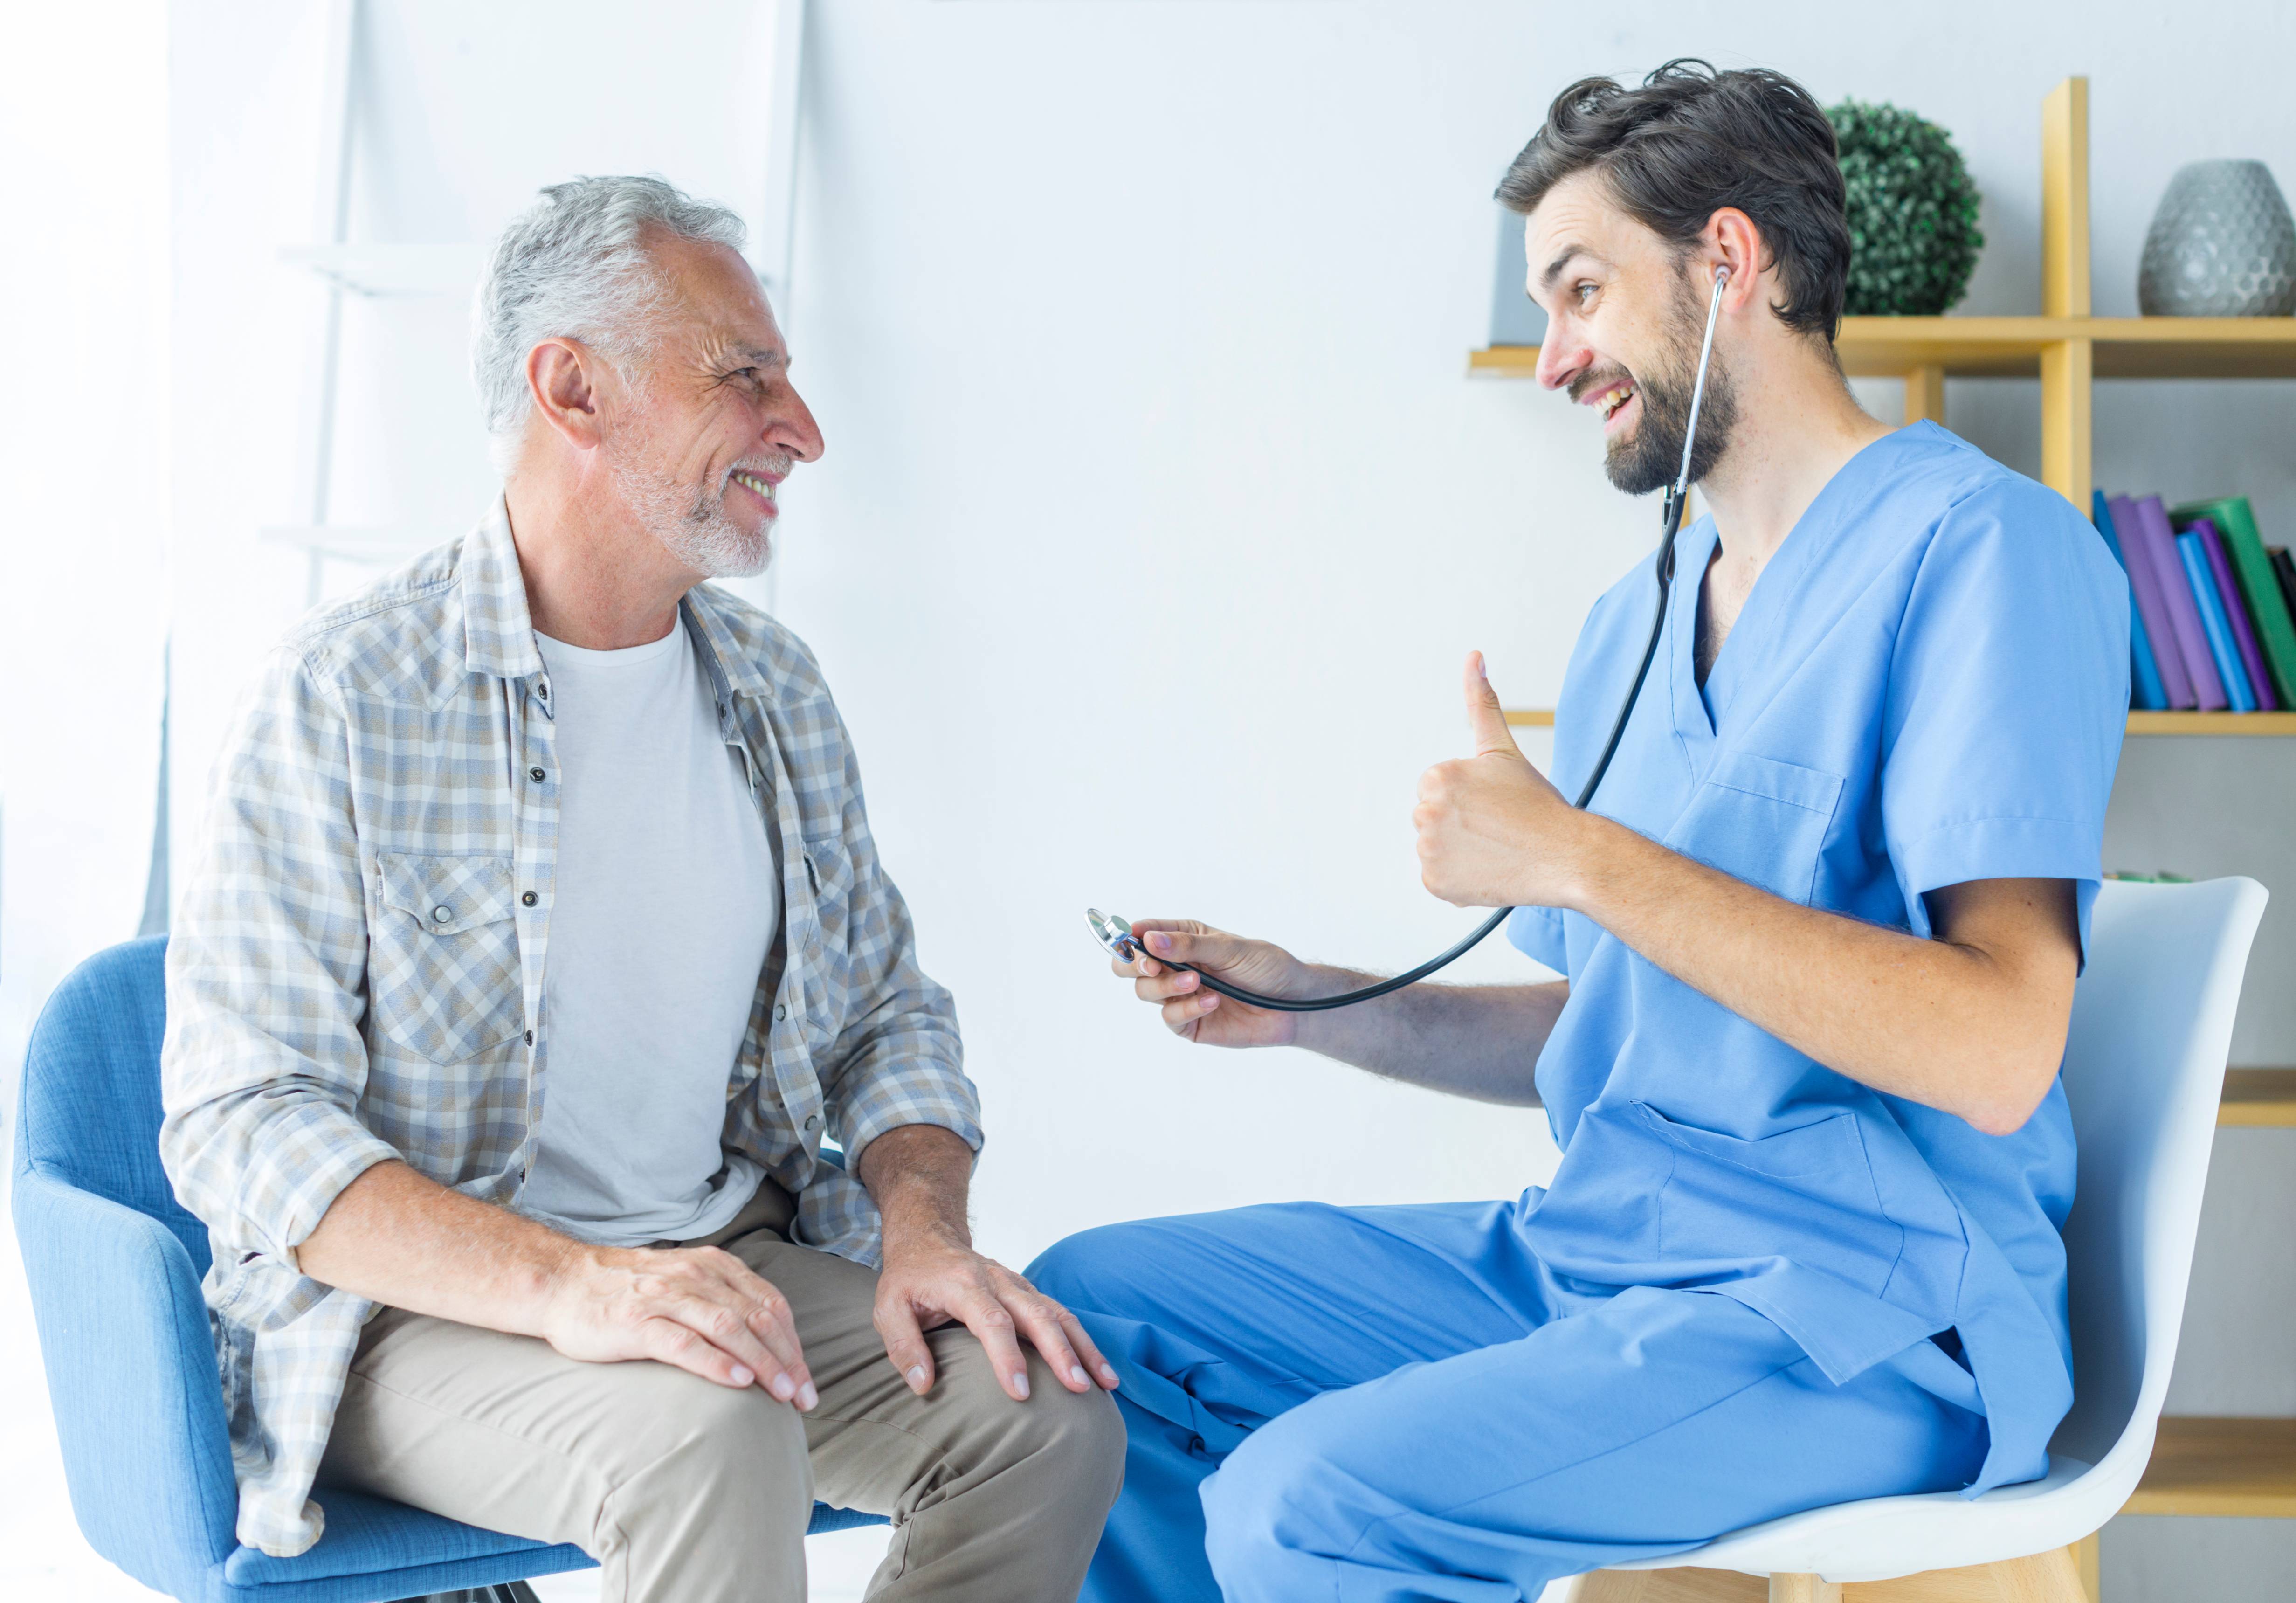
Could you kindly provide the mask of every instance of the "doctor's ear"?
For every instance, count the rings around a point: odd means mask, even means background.
[[[1734,206],[1718,210],[1711,215],[1693,251],[1703,289],[1710,292],[1717,268],[1728,269],[1728,281],[1724,292],[1723,306],[1726,312],[1742,311],[1751,305],[1760,305],[1764,293],[1759,284],[1768,258],[1760,229],[1747,214]]]

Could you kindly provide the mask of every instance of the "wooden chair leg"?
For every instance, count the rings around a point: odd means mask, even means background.
[[[1842,1603],[1844,1588],[1839,1583],[1830,1582],[1813,1574],[1773,1574],[1768,1580],[1768,1603]]]
[[[2087,1603],[2101,1603],[2101,1533],[2094,1533],[2074,1544],[2072,1550]]]
[[[1683,1567],[1647,1571],[1598,1571],[1575,1577],[1567,1596],[1570,1603],[1761,1603],[1767,1594],[1763,1580],[1735,1572]]]
[[[2089,1594],[2084,1583],[2080,1564],[2074,1547],[2067,1547],[1995,1566],[2000,1575],[1998,1589],[2002,1603],[2087,1603]]]

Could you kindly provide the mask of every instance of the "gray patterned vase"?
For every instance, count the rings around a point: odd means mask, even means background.
[[[2137,303],[2146,316],[2284,316],[2296,313],[2296,223],[2266,163],[2251,160],[2213,160],[2187,164],[2173,176],[2148,231],[2140,265]]]

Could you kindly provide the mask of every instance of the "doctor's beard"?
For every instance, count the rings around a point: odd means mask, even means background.
[[[711,578],[748,577],[762,572],[770,561],[774,518],[765,519],[752,533],[735,523],[724,505],[731,482],[722,477],[714,489],[688,485],[653,465],[641,440],[632,448],[608,448],[614,487],[636,519],[675,558],[689,568]],[[794,460],[786,456],[745,458],[734,466],[746,471],[786,474]]]
[[[1668,347],[1660,359],[1632,374],[1643,414],[1629,435],[1610,442],[1605,456],[1605,473],[1616,489],[1634,497],[1671,486],[1681,466],[1706,318],[1706,306],[1685,284],[1667,320]],[[1718,351],[1710,362],[1688,475],[1691,483],[1702,481],[1726,453],[1735,422],[1734,390]],[[1590,374],[1581,383],[1607,382],[1607,376]]]

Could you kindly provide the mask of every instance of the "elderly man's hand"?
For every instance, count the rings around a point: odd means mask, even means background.
[[[1016,1402],[1028,1399],[1028,1368],[1018,1342],[1025,1336],[1069,1391],[1082,1393],[1098,1385],[1113,1391],[1119,1379],[1073,1313],[1034,1287],[1023,1276],[935,1231],[889,1232],[873,1319],[892,1362],[917,1394],[928,1393],[934,1377],[933,1357],[923,1331],[960,1321],[981,1342],[1004,1389]]]
[[[1422,776],[1414,818],[1424,887],[1439,898],[1461,907],[1574,906],[1584,875],[1588,823],[1522,755],[1508,728],[1498,700],[1486,676],[1480,653],[1467,658],[1464,688],[1474,755],[1434,765]]]
[[[720,1385],[739,1388],[755,1384],[806,1411],[816,1405],[818,1393],[805,1364],[789,1303],[780,1292],[733,1254],[718,1248],[618,1248],[571,1244],[545,1295],[539,1332],[557,1352],[578,1360],[603,1362],[645,1359],[668,1363]]]

